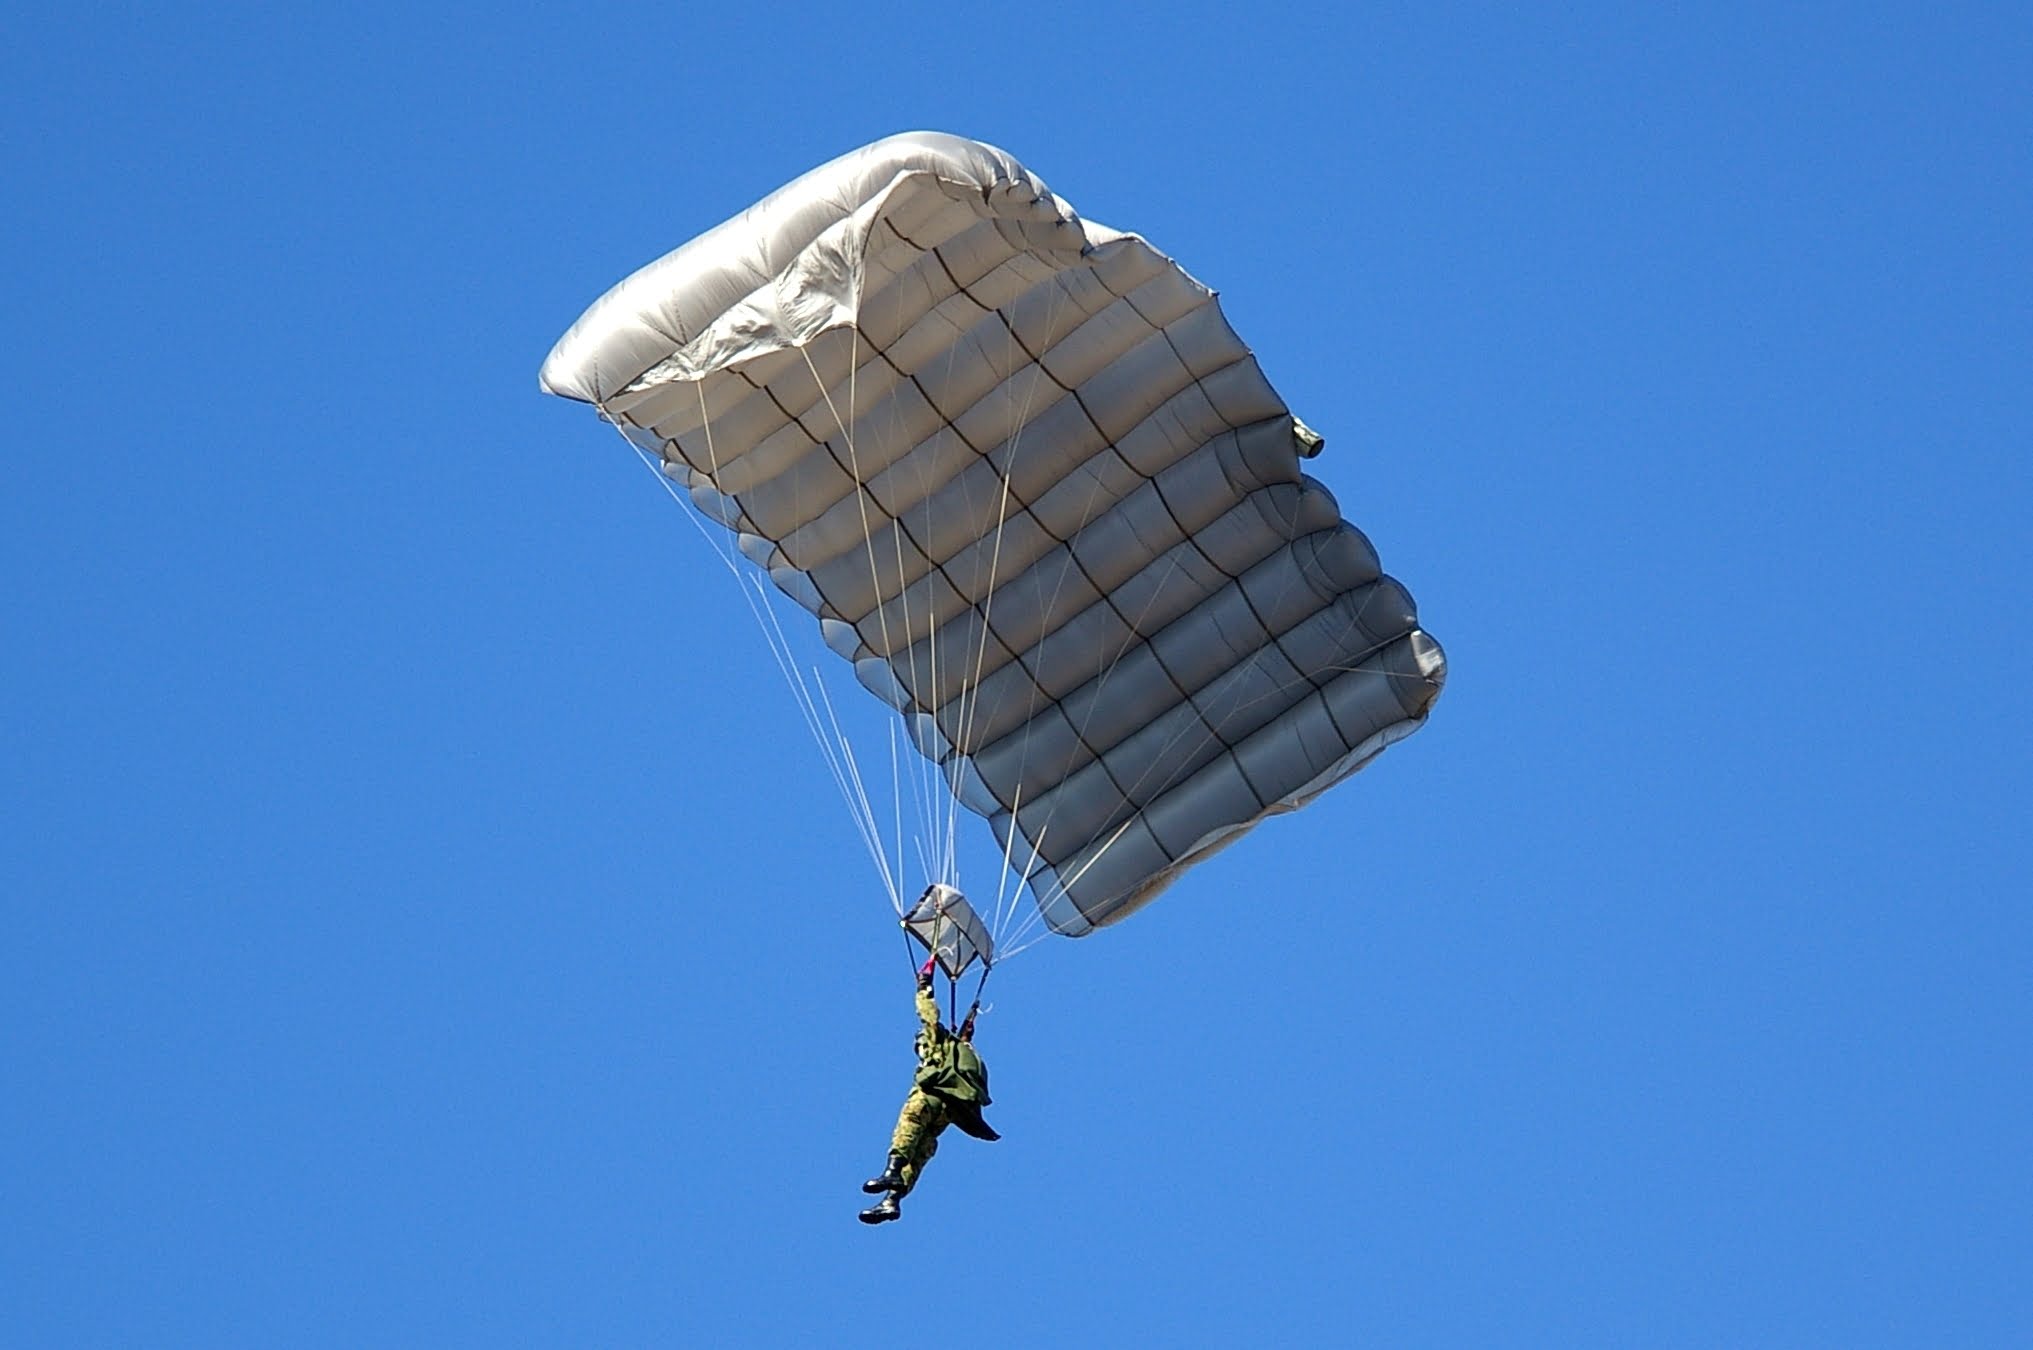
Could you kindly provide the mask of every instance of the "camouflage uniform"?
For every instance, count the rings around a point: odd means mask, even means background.
[[[925,1163],[936,1153],[938,1136],[950,1122],[950,1114],[943,1100],[914,1085],[901,1108],[892,1139],[891,1152],[903,1161],[897,1172],[903,1185],[892,1193],[900,1199],[912,1189]],[[919,988],[916,997],[916,1007],[921,1026],[916,1043],[921,1063],[925,1061],[928,1051],[950,1035],[940,1022],[936,1000],[929,988]]]
[[[937,1152],[937,1138],[949,1122],[948,1112],[939,1099],[913,1087],[902,1107],[892,1139],[891,1152],[903,1161],[896,1171],[903,1184],[892,1192],[899,1200],[911,1191],[924,1165]]]

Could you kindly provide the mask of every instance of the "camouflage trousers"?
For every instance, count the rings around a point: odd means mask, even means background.
[[[904,1183],[894,1194],[900,1199],[913,1188],[924,1165],[936,1152],[937,1138],[949,1122],[947,1109],[941,1100],[913,1087],[901,1108],[892,1139],[891,1152],[903,1160],[897,1172]]]

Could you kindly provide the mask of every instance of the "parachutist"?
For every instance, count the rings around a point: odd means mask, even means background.
[[[915,1001],[920,1027],[914,1047],[919,1061],[912,1087],[900,1111],[884,1173],[862,1184],[865,1192],[884,1195],[879,1203],[859,1213],[862,1223],[877,1224],[900,1217],[899,1201],[912,1190],[924,1166],[936,1152],[938,1135],[951,1123],[975,1138],[992,1141],[1000,1138],[981,1116],[982,1109],[991,1103],[986,1066],[971,1045],[979,1005],[972,1006],[957,1031],[949,1031],[942,1022],[932,990],[936,953],[918,969]]]

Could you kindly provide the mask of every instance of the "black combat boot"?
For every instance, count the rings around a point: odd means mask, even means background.
[[[872,1207],[860,1212],[858,1216],[861,1222],[873,1225],[900,1218],[900,1199],[893,1193],[884,1196],[882,1200]]]
[[[879,1176],[864,1182],[862,1188],[865,1193],[876,1194],[902,1189],[903,1183],[900,1173],[905,1160],[901,1155],[891,1154],[888,1159],[885,1171]]]

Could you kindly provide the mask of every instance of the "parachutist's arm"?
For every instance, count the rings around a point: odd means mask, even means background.
[[[935,1035],[940,1028],[939,1009],[931,988],[931,981],[927,978],[918,985],[915,1000],[916,1009],[923,1031],[928,1035]]]

